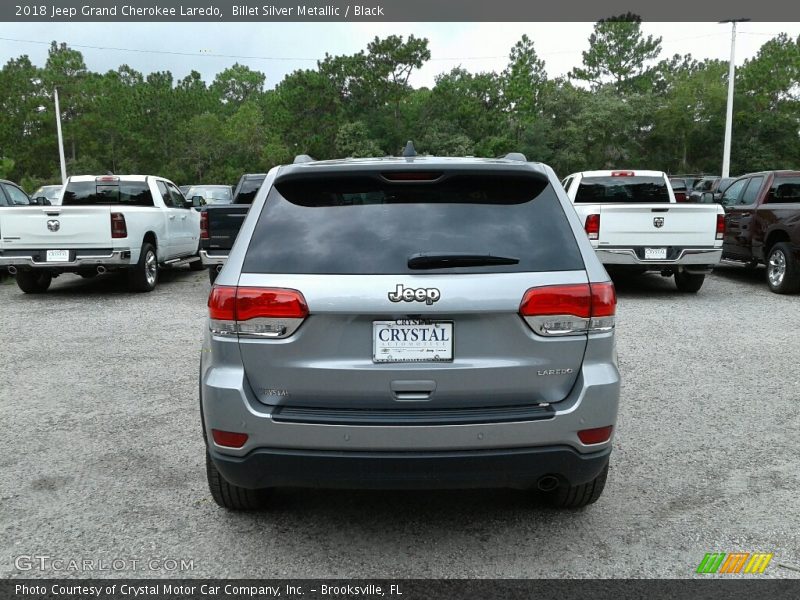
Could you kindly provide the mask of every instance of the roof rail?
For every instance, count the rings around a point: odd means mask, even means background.
[[[523,162],[528,162],[526,157],[523,153],[515,152],[504,154],[501,158],[508,160]]]
[[[310,156],[306,154],[300,154],[295,157],[293,161],[293,164],[300,164],[312,162],[315,162],[315,159]]]

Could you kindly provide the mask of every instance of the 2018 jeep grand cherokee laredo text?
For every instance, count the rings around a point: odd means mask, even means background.
[[[395,158],[315,162],[278,167],[269,172],[210,295],[208,324],[201,359],[200,394],[209,486],[216,503],[235,510],[262,506],[266,489],[284,486],[343,487],[511,487],[539,489],[561,507],[582,507],[598,499],[605,483],[620,392],[614,340],[615,292],[552,169],[515,155],[505,159]]]

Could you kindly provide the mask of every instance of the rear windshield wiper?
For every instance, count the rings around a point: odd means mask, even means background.
[[[466,267],[473,267],[497,265],[513,265],[519,263],[519,258],[499,256],[488,254],[452,253],[430,254],[419,253],[409,257],[407,264],[410,269],[432,269]]]

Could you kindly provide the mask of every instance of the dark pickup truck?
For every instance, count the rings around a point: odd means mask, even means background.
[[[209,278],[212,284],[225,262],[250,207],[267,174],[245,174],[240,179],[234,191],[234,197],[231,204],[221,205],[209,205],[202,207],[201,212],[200,255],[203,265],[208,268]]]
[[[753,267],[761,263],[767,266],[767,283],[772,292],[783,294],[800,291],[800,171],[766,171],[742,176],[735,180],[726,190],[719,201],[726,211],[726,224],[723,247],[723,259],[743,263]]]

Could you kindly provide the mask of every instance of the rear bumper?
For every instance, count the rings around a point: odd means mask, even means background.
[[[13,256],[6,252],[0,252],[0,266],[13,266],[19,268],[37,268],[56,270],[74,270],[82,267],[103,266],[129,266],[132,262],[130,249],[121,249],[110,251],[95,252],[90,250],[70,250],[70,261],[62,262],[48,262],[42,259],[47,255],[45,250],[14,251]]]
[[[202,250],[198,251],[203,265],[208,267],[224,265],[228,257],[227,250],[225,254],[214,254],[212,250],[211,253],[207,250]]]
[[[535,487],[540,478],[546,475],[555,475],[562,481],[575,485],[591,481],[601,472],[609,460],[611,448],[583,455],[570,447],[547,447],[437,452],[378,452],[318,451],[259,448],[242,457],[229,456],[210,450],[211,459],[225,479],[238,486],[251,489],[271,487],[304,487],[372,489],[395,489],[399,488],[422,489],[492,488],[507,487],[528,489]]]
[[[662,267],[692,265],[703,265],[714,266],[719,263],[722,257],[722,248],[687,248],[677,249],[673,258],[662,260],[648,260],[641,258],[637,248],[605,248],[599,247],[594,249],[601,262],[606,265],[630,265],[643,266]]]

